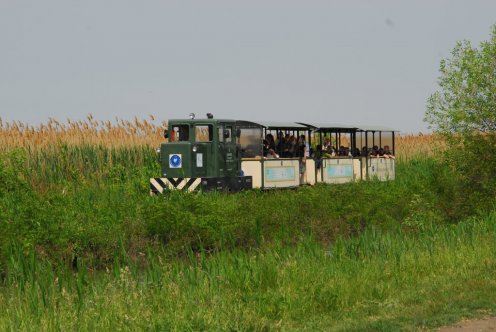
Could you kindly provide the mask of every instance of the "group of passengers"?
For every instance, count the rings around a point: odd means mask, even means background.
[[[294,135],[284,134],[282,132],[278,132],[277,142],[274,138],[272,134],[268,133],[263,141],[263,156],[269,159],[274,158],[299,158],[299,168],[300,178],[305,173],[306,167],[306,160],[310,155],[309,144],[306,142],[305,135],[301,135],[296,138]]]
[[[315,150],[306,142],[305,135],[295,136],[288,133],[285,134],[281,131],[277,133],[277,139],[269,132],[263,141],[263,155],[267,158],[296,158],[305,159],[310,156],[316,159],[335,157],[358,157],[362,156],[381,157],[394,159],[395,158],[388,144],[380,148],[375,144],[371,149],[364,146],[361,150],[358,148],[350,149],[350,147],[341,145],[338,149],[333,146],[329,137],[325,137],[322,145],[317,145]]]
[[[332,157],[355,157],[360,155],[358,150],[351,151],[349,147],[346,147],[342,145],[337,149],[332,145],[329,137],[324,137],[324,145],[318,145],[315,153],[315,157],[323,157],[327,158]]]
[[[268,133],[263,141],[263,153],[265,157],[270,158],[294,158],[309,157],[309,149],[308,144],[305,139],[305,135],[301,135],[297,137],[288,134],[288,132],[285,136],[282,132],[278,132],[277,137],[277,141],[271,133]]]
[[[362,155],[367,155],[373,157],[382,157],[386,158],[395,159],[395,158],[393,154],[388,145],[386,145],[382,148],[380,148],[376,145],[374,145],[371,150],[364,146],[362,149]]]

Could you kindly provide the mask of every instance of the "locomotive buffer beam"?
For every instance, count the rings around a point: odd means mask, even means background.
[[[177,190],[192,192],[200,189],[205,192],[212,191],[228,191],[235,192],[248,189],[252,189],[252,176],[239,176],[237,177],[191,178],[150,178],[150,194],[153,195],[161,194],[168,191]]]

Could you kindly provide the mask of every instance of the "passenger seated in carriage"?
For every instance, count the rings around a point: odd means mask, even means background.
[[[374,145],[372,149],[369,154],[369,156],[374,157],[379,157],[379,149],[377,145]]]
[[[324,144],[322,148],[323,151],[330,151],[328,150],[333,149],[332,144],[331,146],[331,141],[329,137],[325,137],[324,140]]]
[[[387,145],[385,145],[384,148],[383,152],[383,156],[386,158],[395,159],[395,157],[392,153],[392,151],[390,151],[390,147]]]
[[[352,156],[355,157],[360,157],[361,153],[360,154],[360,149],[356,147],[355,146],[353,153],[352,151]]]
[[[266,139],[269,149],[271,149],[275,151],[276,147],[276,146],[273,135],[269,133],[266,135]]]
[[[369,155],[369,151],[367,147],[365,146],[363,146],[361,152],[361,156],[364,156],[365,157]]]
[[[336,152],[334,148],[330,143],[330,140],[327,136],[325,139],[324,145],[322,148],[323,153],[324,151],[324,155],[326,158],[336,156]]]
[[[279,156],[274,150],[270,148],[270,145],[268,141],[267,140],[263,140],[263,152],[264,158],[270,159],[279,158]]]

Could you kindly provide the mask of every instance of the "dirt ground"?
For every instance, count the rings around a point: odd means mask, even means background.
[[[459,322],[453,325],[448,327],[444,327],[438,330],[440,332],[481,332],[496,331],[496,317],[487,318],[472,320],[467,320]]]

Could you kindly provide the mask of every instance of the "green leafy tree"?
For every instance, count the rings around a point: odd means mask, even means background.
[[[494,196],[496,185],[496,25],[492,27],[490,39],[480,43],[479,47],[473,47],[469,41],[458,42],[451,53],[451,57],[441,61],[439,83],[440,89],[429,97],[425,119],[434,131],[445,136],[448,146],[445,158],[463,180],[463,184],[472,197],[478,200]]]

